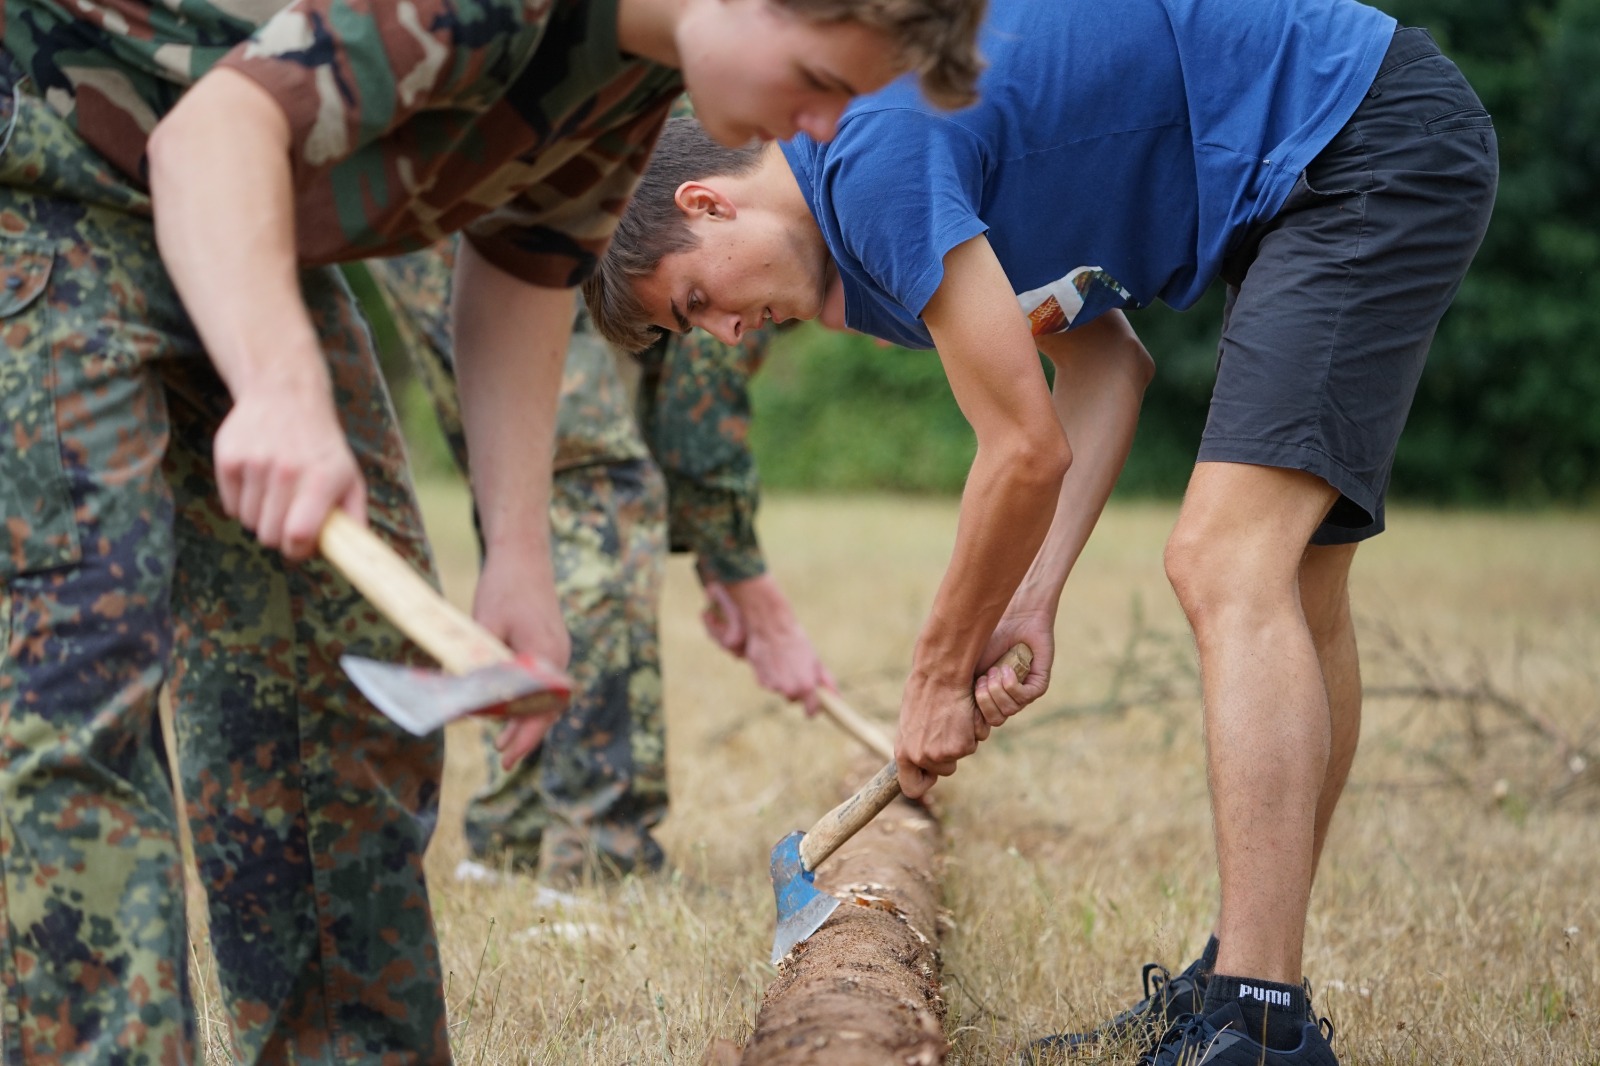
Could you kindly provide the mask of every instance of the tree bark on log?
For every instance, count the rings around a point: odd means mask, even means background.
[[[816,885],[844,900],[825,925],[780,963],[778,979],[768,988],[740,1066],[938,1066],[947,1054],[937,946],[940,891],[937,870],[940,845],[940,827],[925,809],[901,797],[816,870]]]

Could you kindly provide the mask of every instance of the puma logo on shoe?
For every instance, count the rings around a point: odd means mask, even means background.
[[[1260,988],[1247,984],[1241,983],[1239,987],[1239,998],[1251,998],[1259,1002],[1277,1006],[1290,1007],[1290,993],[1286,991]]]

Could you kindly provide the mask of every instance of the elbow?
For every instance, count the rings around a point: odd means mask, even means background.
[[[145,157],[149,184],[153,200],[165,189],[176,194],[204,182],[213,171],[212,162],[223,155],[256,159],[265,152],[288,158],[290,137],[287,117],[272,96],[251,80],[229,69],[216,69],[201,77],[155,125],[146,141]]]
[[[1058,486],[1072,465],[1074,455],[1065,434],[1061,434],[1050,444],[1040,460],[1042,481],[1049,485]]]
[[[1055,432],[1044,431],[1018,439],[1013,445],[1005,459],[1007,468],[1015,479],[1025,482],[1027,488],[1054,491],[1071,466],[1073,455],[1068,439],[1057,423],[1049,428]]]
[[[1153,380],[1156,372],[1155,362],[1143,344],[1136,338],[1130,337],[1122,346],[1122,364],[1129,380],[1141,396],[1146,391]]]
[[[184,106],[191,101],[184,99],[155,125],[146,141],[145,156],[147,181],[158,224],[161,220],[163,204],[169,209],[175,204],[181,204],[190,196],[194,181],[216,169],[207,151],[214,150],[204,133],[204,116],[198,113],[200,101],[195,102],[196,106]]]
[[[169,176],[182,173],[182,167],[175,161],[183,152],[187,132],[182,113],[176,111],[159,121],[147,139],[145,152],[148,182],[153,200],[159,200],[163,189],[167,186]]]

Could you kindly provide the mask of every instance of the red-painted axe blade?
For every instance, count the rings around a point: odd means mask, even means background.
[[[566,707],[573,685],[566,673],[536,655],[514,655],[505,644],[446,599],[386,543],[342,511],[335,511],[326,519],[318,539],[320,552],[388,619],[439,662],[444,672],[345,655],[340,661],[348,676],[380,711],[406,729],[420,736],[466,714],[512,716],[554,713]]]
[[[571,694],[571,684],[564,674],[537,657],[523,656],[481,667],[464,675],[452,675],[429,669],[388,663],[347,655],[340,658],[342,668],[362,692],[383,714],[415,735],[425,735],[460,717],[471,714],[505,717],[561,711]]]

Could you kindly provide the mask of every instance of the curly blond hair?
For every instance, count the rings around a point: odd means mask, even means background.
[[[923,93],[935,104],[948,110],[968,106],[977,100],[976,82],[984,67],[977,46],[978,30],[985,13],[986,0],[772,0],[778,6],[812,23],[853,22],[882,32],[897,44],[898,56],[905,68],[918,74]]]

